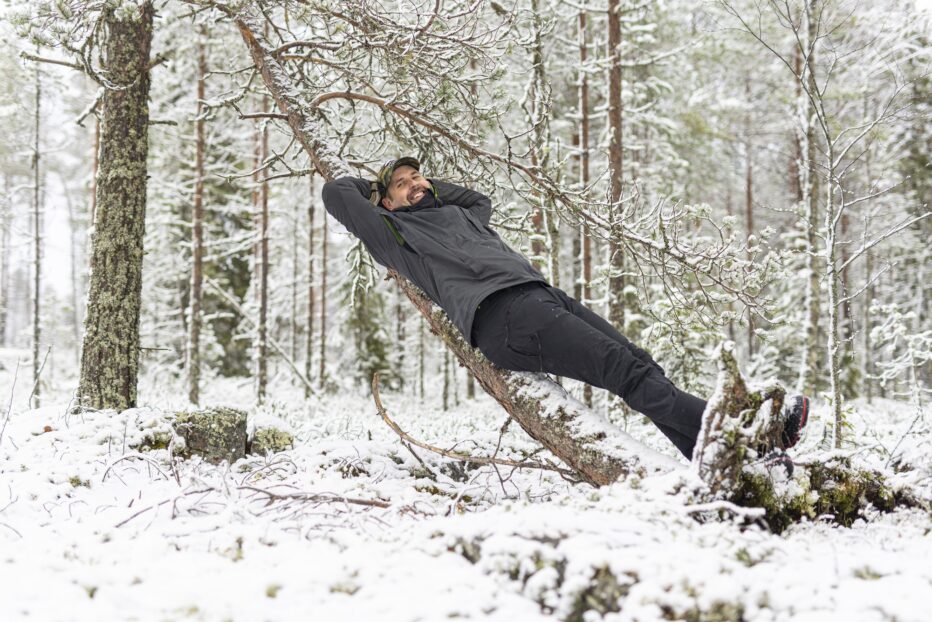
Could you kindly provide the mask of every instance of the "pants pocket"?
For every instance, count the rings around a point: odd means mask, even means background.
[[[529,317],[526,311],[522,311],[522,303],[525,302],[531,292],[525,291],[518,295],[508,304],[505,314],[505,344],[508,349],[522,355],[540,358],[540,345],[539,336],[536,330],[537,324],[534,317]]]

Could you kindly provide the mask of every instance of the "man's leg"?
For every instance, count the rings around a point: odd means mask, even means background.
[[[564,300],[571,312],[591,326],[627,348],[639,359],[653,366],[666,376],[664,370],[657,364],[649,353],[634,344],[615,329],[613,325],[561,289],[551,286],[552,292]],[[689,457],[701,427],[701,417],[705,407],[705,401],[695,397],[686,407],[683,412],[676,415],[676,419],[684,419],[691,422],[690,428],[687,434],[681,433],[676,429],[659,422],[654,422],[669,439],[678,447],[688,446],[690,450]]]
[[[583,381],[619,395],[632,408],[648,416],[689,459],[698,434],[705,402],[677,389],[645,351],[634,346],[607,323],[559,290],[540,285],[521,287],[497,297],[480,308],[474,334],[477,344],[486,356],[496,364],[507,369],[547,372]],[[616,334],[610,335],[590,324],[599,320]]]

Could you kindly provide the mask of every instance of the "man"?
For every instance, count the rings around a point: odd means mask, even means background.
[[[398,271],[424,291],[447,314],[466,339],[493,363],[508,370],[546,372],[579,380],[617,394],[632,408],[648,416],[689,460],[692,456],[706,402],[675,387],[648,353],[631,343],[605,320],[547,281],[525,258],[505,244],[489,225],[492,206],[488,196],[456,185],[422,177],[417,159],[405,157],[385,163],[374,182],[348,176],[326,183],[322,191],[326,210],[366,245],[376,262]],[[782,450],[795,444],[808,418],[808,399],[800,396],[787,400]]]

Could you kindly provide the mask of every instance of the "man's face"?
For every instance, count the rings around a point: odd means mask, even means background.
[[[386,209],[393,210],[414,204],[421,200],[426,192],[430,192],[430,183],[413,167],[406,165],[401,165],[394,171],[387,189],[387,196],[382,199],[382,204]]]

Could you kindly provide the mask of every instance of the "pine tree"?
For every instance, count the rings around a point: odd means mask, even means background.
[[[145,2],[135,11],[118,11],[107,6],[101,15],[104,37],[102,53],[109,84],[104,85],[100,167],[97,185],[97,208],[85,333],[82,353],[79,393],[83,406],[123,409],[136,405],[138,368],[140,351],[139,330],[142,262],[145,221],[149,115],[148,110],[150,50],[154,7]]]

